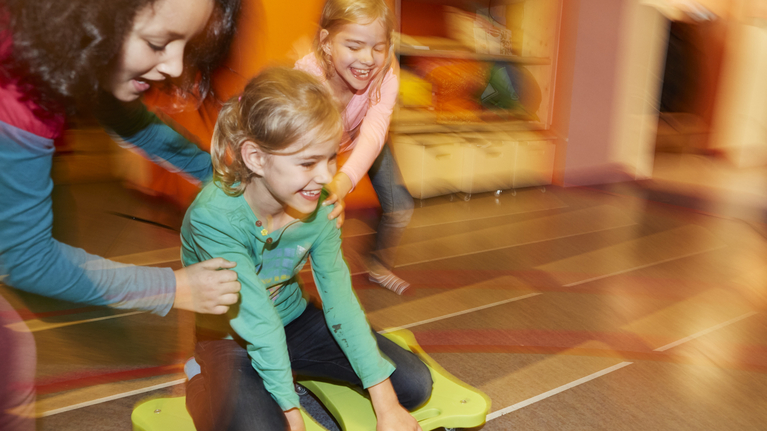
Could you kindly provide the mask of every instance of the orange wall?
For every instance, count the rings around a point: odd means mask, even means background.
[[[294,44],[302,39],[308,43],[313,40],[322,6],[324,0],[295,0],[285,1],[263,0],[244,0],[236,37],[230,49],[230,54],[223,67],[214,77],[214,89],[220,98],[224,100],[241,91],[248,79],[257,74],[260,70],[269,65],[292,66],[296,58],[294,54]],[[193,133],[208,143],[217,114],[218,107],[207,107],[204,113],[187,112],[182,115],[175,115],[183,125],[191,124],[195,129]],[[195,113],[198,123],[194,125]],[[200,120],[204,127],[200,127]]]
[[[444,16],[444,10],[441,5],[429,3],[422,3],[410,1],[401,1],[401,33],[411,36],[425,36],[448,37]]]
[[[313,39],[324,0],[243,0],[237,33],[224,66],[213,76],[213,88],[219,99],[224,100],[241,91],[248,79],[256,74],[267,65],[277,65],[292,66],[297,57],[292,52],[295,43],[303,38],[307,44]],[[179,176],[147,161],[147,183],[138,185],[169,197],[182,206],[188,205],[200,189]],[[198,109],[188,108],[180,112],[166,112],[175,122],[197,138],[201,147],[209,151],[212,133],[219,109],[218,104],[205,104]],[[146,96],[145,102],[150,106],[160,107],[169,106],[168,98],[160,93]]]

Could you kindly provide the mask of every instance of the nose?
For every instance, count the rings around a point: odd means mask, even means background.
[[[173,78],[179,77],[183,71],[183,57],[184,49],[182,47],[171,50],[169,48],[167,55],[157,66],[157,70],[163,74]]]
[[[372,49],[362,49],[360,54],[359,61],[363,64],[367,66],[372,66],[374,63],[374,59],[372,51]]]
[[[317,171],[315,173],[315,177],[314,179],[316,183],[323,185],[330,183],[332,179],[335,174],[335,165],[330,163],[326,162],[324,163],[318,163]]]

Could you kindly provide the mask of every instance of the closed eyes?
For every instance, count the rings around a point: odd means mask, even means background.
[[[165,46],[159,46],[147,41],[147,44],[150,48],[151,49],[156,52],[160,52],[164,50],[165,48]]]

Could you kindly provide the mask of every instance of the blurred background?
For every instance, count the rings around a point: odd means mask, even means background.
[[[767,163],[767,135],[764,86],[767,3],[755,0],[690,0],[584,1],[564,2],[556,0],[403,0],[392,3],[398,16],[397,55],[402,67],[399,106],[391,125],[391,142],[412,195],[419,198],[551,184],[564,187],[652,179],[659,152],[663,166],[668,160],[698,160],[679,154],[704,155],[729,167],[743,169],[762,167]],[[226,68],[220,70],[214,82],[220,99],[237,93],[249,77],[268,65],[289,65],[309,49],[322,1],[303,1],[299,12],[293,6],[246,0],[236,41]],[[81,181],[80,174],[93,179],[122,179],[187,204],[195,189],[169,179],[174,176],[138,159],[130,168],[111,169],[109,163],[97,163],[102,168],[62,170],[61,181]],[[161,93],[148,95],[147,102],[174,119],[204,147],[208,145],[218,105],[180,107]],[[81,162],[75,155],[89,154],[87,143],[94,135],[85,125],[61,142],[61,166]],[[487,163],[489,172],[478,173],[473,165]]]
[[[350,196],[343,245],[358,295],[376,329],[408,325],[426,351],[450,372],[488,394],[494,402],[485,430],[622,429],[763,429],[767,414],[767,318],[764,314],[767,279],[767,2],[760,0],[392,0],[400,29],[395,37],[401,84],[398,104],[388,139],[417,208],[400,249],[396,271],[416,287],[410,296],[398,297],[369,283],[360,260],[372,246],[379,210],[370,183],[360,185]],[[175,310],[166,318],[56,302],[0,287],[34,332],[38,347],[38,429],[129,429],[132,405],[148,396],[183,395],[182,365],[193,349],[193,316]],[[180,267],[178,230],[185,210],[199,189],[185,180],[120,147],[88,119],[71,118],[68,134],[57,145],[54,169],[55,238],[102,256],[135,264]],[[323,0],[245,0],[238,33],[226,65],[214,77],[215,90],[223,100],[239,92],[249,78],[267,65],[290,65],[310,48]],[[204,148],[208,148],[218,104],[180,107],[166,95],[154,91],[144,100]]]

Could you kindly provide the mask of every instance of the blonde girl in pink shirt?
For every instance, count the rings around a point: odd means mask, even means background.
[[[401,295],[410,285],[392,273],[396,248],[412,215],[413,199],[403,183],[399,169],[386,142],[388,129],[399,86],[392,43],[392,33],[394,26],[394,15],[384,0],[328,0],[324,7],[320,21],[320,29],[315,40],[315,50],[298,61],[295,67],[318,77],[330,90],[335,102],[342,113],[345,131],[340,152],[351,152],[347,161],[327,187],[336,195],[336,207],[329,217],[339,217],[339,226],[343,221],[343,199],[368,172],[384,213],[379,225],[375,249],[366,262],[370,280]]]

